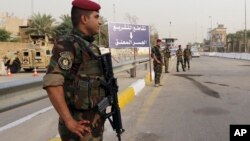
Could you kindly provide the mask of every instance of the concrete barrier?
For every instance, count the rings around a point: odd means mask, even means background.
[[[7,71],[6,71],[4,63],[2,59],[0,59],[0,75],[7,75]]]
[[[219,57],[228,58],[235,59],[246,60],[250,60],[250,54],[248,53],[224,53],[212,52],[208,53],[210,52],[205,52],[201,54],[204,54],[202,55],[213,57]]]

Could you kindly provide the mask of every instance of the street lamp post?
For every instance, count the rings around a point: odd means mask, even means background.
[[[209,16],[210,20],[210,35],[209,33],[210,43],[209,52],[211,52],[212,44],[212,16]]]
[[[244,43],[245,47],[244,45],[245,49],[245,52],[248,52],[249,50],[247,44],[247,24],[246,17],[247,13],[246,12],[247,7],[246,4],[247,6],[246,0],[245,1],[245,24],[244,37]]]
[[[34,0],[31,0],[31,16],[33,16],[34,12]]]
[[[171,24],[172,24],[170,20],[169,25],[169,38],[171,38]]]
[[[212,16],[209,16],[210,20],[210,27],[212,31]]]
[[[114,2],[113,7],[113,19],[115,23],[116,20],[116,6]]]

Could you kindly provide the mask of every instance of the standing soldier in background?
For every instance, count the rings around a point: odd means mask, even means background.
[[[186,64],[188,64],[188,70],[190,70],[190,60],[192,56],[192,55],[189,45],[187,45],[184,51],[184,67],[186,70]]]
[[[167,44],[163,51],[164,58],[165,72],[165,73],[169,73],[168,69],[169,67],[169,62],[171,57],[170,52],[170,48],[169,50],[170,45],[168,44]]]
[[[155,77],[155,87],[161,86],[162,84],[160,83],[160,79],[162,71],[162,64],[163,66],[162,59],[163,59],[160,51],[161,40],[159,39],[156,40],[156,45],[152,48],[151,53],[152,53],[151,56],[153,58],[153,62]]]
[[[101,80],[103,75],[98,60],[93,57],[93,54],[100,55],[100,49],[91,43],[95,40],[93,36],[97,34],[100,26],[99,13],[100,5],[90,0],[75,0],[72,2],[71,17],[73,28],[72,32],[57,39],[54,44],[52,57],[46,74],[43,79],[43,87],[47,92],[50,100],[59,115],[59,120],[58,129],[62,141],[103,141],[103,135],[105,119],[99,115],[97,111],[93,108],[105,97],[105,92],[100,86],[100,82],[97,78]]]
[[[181,45],[178,46],[179,48],[176,53],[177,59],[177,66],[176,67],[178,73],[179,71],[179,63],[181,63],[183,71],[185,72],[185,70],[183,62],[183,52],[181,46]]]

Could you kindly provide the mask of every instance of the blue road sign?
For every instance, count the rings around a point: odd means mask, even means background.
[[[109,47],[114,48],[121,48],[146,47],[150,47],[150,41],[149,26],[145,25],[135,25],[131,24],[115,23],[108,23],[109,41]]]

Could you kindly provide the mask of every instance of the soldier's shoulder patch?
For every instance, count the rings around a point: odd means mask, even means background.
[[[72,53],[68,51],[65,51],[60,53],[60,58],[58,59],[58,63],[61,68],[65,70],[69,70],[72,66],[73,62],[72,63],[73,58],[73,54]]]

